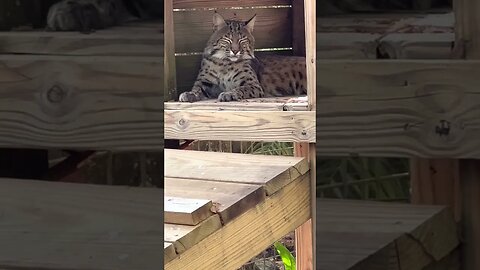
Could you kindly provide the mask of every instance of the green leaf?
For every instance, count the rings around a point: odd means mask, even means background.
[[[288,249],[285,246],[278,242],[274,243],[274,245],[277,252],[281,258],[286,270],[296,270],[296,264],[295,259]]]

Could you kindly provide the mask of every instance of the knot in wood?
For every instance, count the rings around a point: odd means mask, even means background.
[[[53,85],[47,92],[47,98],[49,102],[55,103],[59,103],[63,101],[66,95],[66,91],[61,87],[57,85]]]
[[[179,120],[178,123],[181,127],[182,126],[186,124],[186,120],[182,118],[182,119]]]
[[[450,134],[451,124],[449,121],[445,120],[440,120],[438,125],[436,126],[435,127],[435,133],[439,135],[440,137],[444,136],[448,136]]]

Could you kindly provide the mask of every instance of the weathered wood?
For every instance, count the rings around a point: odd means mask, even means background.
[[[207,8],[244,7],[267,6],[291,5],[291,0],[264,0],[260,1],[252,0],[225,0],[221,1],[201,0],[175,0],[173,5],[175,9],[192,9]]]
[[[213,215],[213,204],[211,200],[199,199],[195,199],[178,197],[164,196],[164,223],[170,223],[184,225],[196,225],[209,217]]]
[[[164,240],[161,224],[161,214],[163,210],[162,190],[154,189],[63,183],[10,179],[0,179],[0,243],[0,268],[13,269],[25,268],[34,269],[116,269],[161,269],[161,259],[158,252]]]
[[[366,269],[375,270],[421,269],[431,263],[439,261],[453,251],[459,244],[456,229],[456,225],[452,214],[447,208],[439,206],[414,206],[407,204],[387,203],[341,200],[317,199],[317,261],[319,270],[342,270],[351,269],[362,270]]]
[[[170,178],[166,177],[165,180],[165,196],[182,196],[194,199],[198,199],[211,200],[215,208],[215,212],[219,214],[223,223],[227,223],[246,211],[244,210],[255,206],[260,202],[264,200],[265,192],[261,185],[257,185],[215,181],[208,181],[194,179]]]
[[[317,135],[317,150],[320,155],[343,155],[356,154],[376,156],[395,156],[444,157],[480,157],[480,141],[476,138],[480,136],[477,121],[479,114],[476,108],[479,102],[477,90],[479,61],[446,60],[396,60],[372,61],[368,60],[350,61],[325,60],[317,64],[318,90]]]
[[[456,221],[460,221],[462,208],[458,160],[452,159],[423,159],[415,158],[410,160],[410,175],[412,188],[411,201],[414,204],[426,204],[445,205],[450,206],[454,214]]]
[[[380,34],[364,33],[317,33],[317,55],[318,59],[376,59],[377,55],[377,39],[381,36]]]
[[[165,110],[208,110],[221,111],[225,110],[232,111],[308,111],[308,103],[306,97],[291,97],[260,98],[254,98],[236,102],[219,102],[216,100],[205,100],[192,103],[180,102],[165,102]]]
[[[183,254],[165,265],[165,270],[182,269],[197,269],[201,270],[218,269],[236,269],[240,267],[254,256],[258,254],[280,238],[290,232],[310,218],[311,213],[310,192],[310,176],[307,174],[286,186],[280,191],[267,198],[264,202],[249,210],[240,216],[183,253]],[[228,243],[228,249],[224,245],[218,243]],[[208,250],[208,257],[204,255],[206,250]]]
[[[26,32],[22,31],[0,32],[0,54],[24,54],[43,55],[98,56],[138,56],[163,57],[163,22],[157,22],[134,22],[124,26],[119,26],[107,29],[97,31],[88,35],[81,34],[77,32],[47,32],[42,30],[28,31]]]
[[[165,264],[176,258],[178,255],[183,253],[197,244],[202,240],[218,230],[222,228],[222,223],[219,215],[213,215],[208,218],[201,223],[195,226],[190,226],[175,224],[171,224],[165,223],[164,225],[165,241],[172,242],[175,248],[175,256],[171,258],[167,257],[169,251],[165,249]]]
[[[247,9],[239,10],[223,9],[215,10],[226,19],[235,17],[238,19],[247,20],[257,13],[253,34],[255,38],[255,49],[268,48],[279,48],[292,47],[292,15],[291,8],[274,8],[270,9]],[[203,52],[206,44],[213,31],[213,23],[212,25],[214,11],[200,11],[190,11],[174,12],[175,42],[175,52],[182,53]]]
[[[162,128],[163,111],[162,92],[160,88],[163,83],[163,59],[158,57],[120,57],[104,56],[100,57],[21,55],[1,55],[0,60],[0,107],[3,111],[0,115],[0,135],[0,147],[21,147],[79,149],[158,150],[163,148]]]
[[[299,111],[293,111],[271,112],[263,111],[260,113],[256,111],[199,111],[165,110],[164,135],[166,139],[187,139],[210,140],[241,141],[280,141],[303,142],[314,142],[316,138],[315,135],[315,113],[310,111],[303,112]]]
[[[297,157],[289,157],[281,156],[223,153],[192,151],[165,149],[165,177],[180,178],[186,178],[208,180],[249,184],[264,185],[268,196],[280,190],[286,185],[298,177],[307,173],[309,169],[308,163],[306,159]]]
[[[165,54],[165,73],[164,96],[164,101],[176,100],[178,96],[177,90],[176,71],[175,46],[174,20],[173,13],[173,5],[172,0],[164,0],[165,16],[165,48],[164,46]]]
[[[165,242],[164,245],[164,264],[170,261],[176,257],[176,254],[175,249],[173,245],[173,243],[167,242]]]

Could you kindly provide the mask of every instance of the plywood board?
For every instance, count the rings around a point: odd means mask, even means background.
[[[210,216],[213,215],[212,209],[213,205],[211,200],[199,199],[194,199],[181,197],[164,196],[164,223],[170,223],[184,225],[196,225]]]

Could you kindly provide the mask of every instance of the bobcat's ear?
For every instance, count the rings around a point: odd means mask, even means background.
[[[253,32],[255,20],[256,20],[256,13],[252,18],[247,21],[245,27],[246,27],[248,31]]]
[[[219,13],[215,12],[213,16],[213,19],[214,29],[217,30],[225,26],[226,26],[225,20],[224,19]]]

